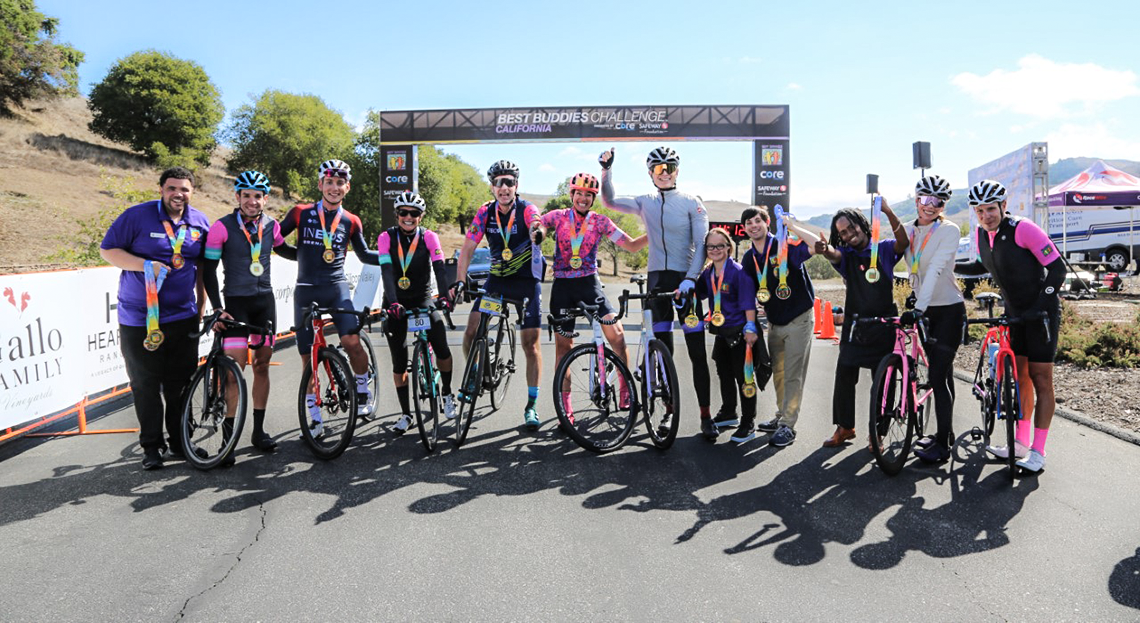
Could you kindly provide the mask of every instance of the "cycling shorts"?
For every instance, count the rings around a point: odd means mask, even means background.
[[[393,373],[399,375],[408,371],[408,344],[409,340],[408,325],[408,317],[397,319],[390,317],[384,321],[383,328],[389,347],[393,368]],[[435,311],[430,314],[431,320],[431,327],[426,332],[437,361],[450,359],[452,354],[447,341],[446,326],[441,312]],[[411,307],[427,307],[428,301],[421,305],[416,305]],[[413,335],[411,341],[416,339]]]
[[[483,289],[490,294],[520,301],[527,298],[527,305],[522,312],[521,329],[541,328],[541,285],[539,279],[529,278],[504,278],[492,276],[487,279]],[[482,296],[475,303],[474,309],[478,309]]]
[[[235,320],[256,326],[268,327],[271,322],[276,332],[276,302],[272,292],[251,296],[226,296],[225,301],[225,311],[231,315]],[[251,334],[248,328],[227,328],[223,333],[225,349],[251,348],[255,349],[264,346],[273,346],[275,342],[275,335]]]
[[[604,316],[614,312],[603,293],[601,284],[595,275],[579,277],[556,278],[551,287],[549,309],[553,315],[558,316],[563,309],[576,307],[580,304],[597,305],[599,316]],[[566,333],[573,332],[576,323],[572,320],[555,324],[556,330]]]
[[[1026,357],[1030,363],[1054,363],[1058,344],[1059,322],[1059,309],[1050,311],[1048,319],[1048,336],[1046,336],[1045,326],[1040,319],[1031,320],[1027,322],[1009,325],[1010,345],[1016,357]]]
[[[348,309],[354,309],[347,282],[318,285],[296,285],[294,292],[294,323],[296,328],[297,344],[298,348],[303,355],[307,354],[311,348],[314,339],[311,320],[304,318],[305,310],[314,302],[323,307],[332,307]],[[331,314],[339,336],[358,333],[360,325],[359,317],[351,314]]]

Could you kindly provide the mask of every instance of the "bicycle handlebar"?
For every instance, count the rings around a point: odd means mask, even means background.
[[[1040,311],[1028,317],[1003,315],[991,318],[987,318],[967,319],[964,324],[967,326],[980,324],[990,326],[998,325],[1003,326],[1010,326],[1018,324],[1023,324],[1029,321],[1041,319],[1044,328],[1046,341],[1051,341],[1051,332],[1049,326],[1049,314],[1045,311]]]
[[[548,316],[548,329],[552,340],[554,332],[562,336],[571,339],[578,336],[578,332],[565,332],[554,325],[561,322],[572,321],[579,317],[590,317],[601,325],[614,325],[620,322],[625,313],[625,305],[621,306],[619,313],[611,320],[606,320],[597,313],[601,307],[600,303],[593,305],[581,303],[573,307],[559,309],[556,316],[553,310]]]
[[[852,315],[852,330],[849,332],[847,342],[851,343],[858,326],[866,324],[889,324],[899,327],[904,327],[908,326],[903,324],[900,316],[883,317],[879,316],[867,317],[861,317],[857,314]],[[922,317],[919,323],[914,325],[919,335],[920,341],[925,344],[932,344],[937,343],[937,339],[929,337],[928,333],[929,329],[929,319]]]
[[[529,297],[524,297],[521,301],[519,300],[509,298],[502,295],[488,293],[484,288],[467,288],[468,294],[476,296],[482,296],[490,294],[499,298],[504,302],[525,309],[529,303]]]
[[[360,326],[350,334],[359,333],[366,325],[370,326],[377,311],[367,307],[361,310],[332,307],[322,307],[315,302],[306,308],[302,318],[302,323],[309,323],[313,318],[328,314],[347,314],[357,316],[361,321]],[[298,327],[292,327],[291,330],[295,332]]]
[[[273,322],[270,320],[267,327],[256,326],[233,319],[224,319],[220,317],[223,310],[216,310],[202,319],[202,325],[201,329],[190,333],[191,339],[197,339],[212,331],[215,325],[220,323],[229,328],[243,328],[248,329],[253,333],[264,335],[273,335]]]

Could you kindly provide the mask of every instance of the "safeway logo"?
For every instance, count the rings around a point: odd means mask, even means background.
[[[22,317],[22,312],[27,309],[31,296],[29,292],[21,292],[19,298],[19,305],[17,302],[16,294],[11,287],[5,288],[3,293],[4,297],[19,313]]]

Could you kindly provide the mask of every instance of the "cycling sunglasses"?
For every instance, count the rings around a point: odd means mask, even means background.
[[[941,208],[945,206],[945,201],[939,198],[932,196],[922,196],[918,198],[920,204],[924,206],[932,206],[936,208]]]
[[[400,217],[412,217],[417,218],[422,216],[422,212],[418,210],[410,209],[399,209],[396,214]]]
[[[670,174],[672,174],[676,172],[678,168],[678,165],[670,163],[664,163],[655,165],[650,168],[651,172],[655,175],[659,175],[664,172]]]
[[[500,187],[505,186],[509,188],[514,188],[517,184],[517,180],[512,177],[501,177],[503,178],[498,178],[492,181],[492,185],[497,188]]]
[[[327,178],[332,178],[332,177],[344,179],[348,180],[350,176],[349,172],[341,169],[326,169],[324,176]]]

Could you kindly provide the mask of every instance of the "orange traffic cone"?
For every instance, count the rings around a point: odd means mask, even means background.
[[[831,303],[828,300],[824,305],[822,316],[823,324],[823,330],[817,337],[817,339],[838,339],[835,330]]]
[[[819,335],[822,329],[821,318],[821,300],[817,296],[814,300],[814,334]]]

